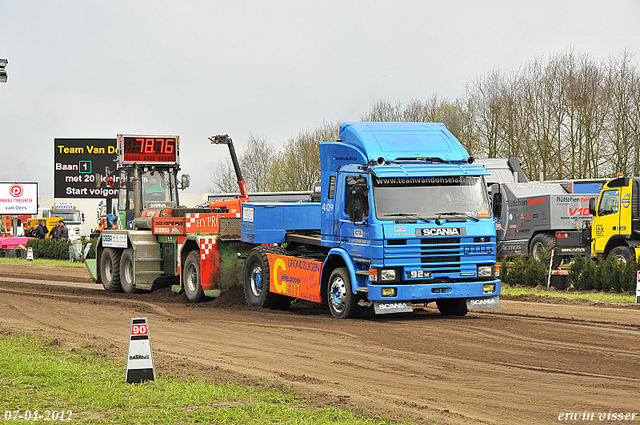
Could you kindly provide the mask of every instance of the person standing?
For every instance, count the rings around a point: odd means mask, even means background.
[[[62,219],[58,221],[58,225],[57,236],[56,240],[68,239],[68,229],[64,223],[64,219]]]
[[[583,225],[584,225],[582,232],[583,243],[585,244],[585,258],[587,261],[591,260],[591,254],[592,232],[592,220],[586,220]]]
[[[57,223],[54,223],[54,226],[49,233],[49,237],[53,240],[58,240],[58,236],[59,222],[55,222]]]
[[[44,220],[40,220],[37,225],[35,229],[34,237],[41,239],[44,239],[49,232],[45,224]]]

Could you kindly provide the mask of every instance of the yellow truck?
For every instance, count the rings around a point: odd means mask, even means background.
[[[28,219],[24,227],[25,235],[28,230],[35,229],[39,221],[44,220],[48,232],[46,236],[47,240],[51,238],[49,232],[55,227],[55,223],[59,221],[62,217],[42,217],[38,218],[34,218]]]
[[[589,210],[593,217],[591,233],[591,256],[601,258],[615,258],[618,262],[623,263],[638,257],[640,253],[640,177],[619,177],[604,184],[600,193],[599,200],[591,199],[589,203]]]

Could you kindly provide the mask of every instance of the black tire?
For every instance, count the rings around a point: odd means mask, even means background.
[[[625,245],[626,246],[617,246],[612,249],[606,259],[614,258],[618,264],[622,264],[625,265],[629,262],[634,260],[635,254],[635,250]]]
[[[248,305],[258,307],[268,308],[278,310],[287,310],[293,298],[279,294],[270,292],[270,280],[271,276],[267,255],[265,254],[270,253],[282,255],[289,255],[288,251],[280,247],[259,246],[251,250],[248,255],[245,263],[244,272],[244,294]]]
[[[120,262],[120,281],[122,289],[125,293],[139,293],[140,291],[135,288],[135,281],[134,252],[132,248],[128,248],[122,251]]]
[[[463,299],[441,299],[436,301],[438,309],[442,315],[449,316],[453,315],[458,316],[465,316],[468,311],[466,304],[466,299],[462,298]]]
[[[206,297],[202,288],[201,281],[200,264],[199,251],[191,251],[186,258],[183,269],[183,285],[186,297],[191,302],[200,302],[205,301]]]
[[[104,289],[110,292],[122,292],[122,288],[120,280],[120,270],[121,250],[109,248],[105,248],[102,252],[100,266],[101,278]]]
[[[331,314],[335,317],[341,319],[357,317],[362,313],[362,307],[358,305],[359,298],[353,293],[350,275],[346,267],[341,267],[333,270],[330,276],[327,288],[327,301]]]
[[[555,237],[545,233],[541,233],[534,236],[531,241],[530,246],[530,256],[537,260],[539,262],[541,262],[541,256],[543,250],[550,252],[555,249],[557,244]],[[552,264],[552,268],[555,268],[561,264],[562,258],[554,253]]]

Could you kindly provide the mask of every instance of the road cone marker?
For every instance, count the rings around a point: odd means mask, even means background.
[[[131,319],[131,327],[125,382],[130,383],[140,383],[148,380],[155,381],[155,372],[149,338],[147,319],[144,317]]]

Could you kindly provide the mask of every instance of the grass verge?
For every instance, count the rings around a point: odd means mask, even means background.
[[[529,295],[553,297],[572,299],[581,299],[597,301],[602,301],[616,303],[635,303],[635,295],[631,294],[609,293],[592,291],[594,292],[583,291],[579,292],[563,291],[542,291],[536,288],[511,286],[503,283],[501,290],[501,294],[514,296]]]
[[[0,330],[0,418],[8,419],[12,415],[25,415],[27,411],[46,417],[53,418],[53,412],[64,412],[65,423],[69,418],[74,423],[108,424],[115,423],[138,424],[160,423],[183,424],[201,423],[230,424],[388,424],[385,420],[368,418],[335,408],[314,408],[305,404],[305,400],[295,395],[285,393],[272,386],[244,387],[233,384],[213,384],[195,376],[184,378],[172,376],[159,376],[156,381],[133,385],[124,383],[125,363],[105,359],[101,351],[90,348],[78,348],[68,351],[59,348],[56,340],[23,336]],[[31,423],[32,421],[17,420],[10,423]]]
[[[67,260],[45,259],[37,259],[32,261],[28,261],[23,259],[7,258],[0,258],[0,264],[7,263],[17,263],[39,265],[49,265],[69,267],[76,267],[85,268],[85,263],[72,262]]]

